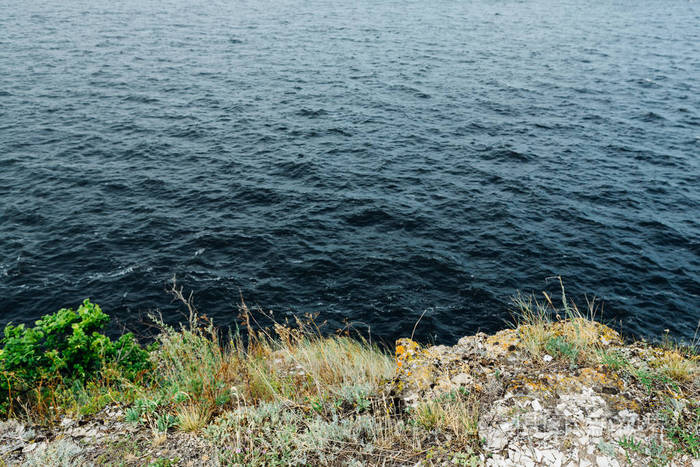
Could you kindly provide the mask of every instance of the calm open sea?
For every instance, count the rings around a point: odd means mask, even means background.
[[[468,333],[504,327],[510,296],[517,291],[557,290],[551,276],[562,275],[572,298],[596,295],[605,301],[604,318],[637,335],[657,335],[667,328],[677,337],[693,338],[700,311],[700,2],[683,0],[371,1],[106,0],[0,1],[0,323],[29,321],[90,296],[121,324],[137,329],[144,313],[159,308],[173,321],[177,316],[163,285],[174,275],[195,294],[200,310],[222,325],[233,324],[239,294],[284,318],[294,313],[319,312],[336,327],[347,317],[386,339],[407,335],[425,310],[416,335],[448,342]]]

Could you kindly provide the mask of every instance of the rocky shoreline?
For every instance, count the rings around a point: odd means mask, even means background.
[[[363,454],[309,455],[285,458],[290,465],[426,465],[547,466],[604,466],[641,465],[700,466],[698,439],[700,416],[698,355],[678,347],[654,346],[644,342],[624,343],[617,331],[593,321],[577,318],[554,322],[525,324],[490,335],[481,333],[460,339],[456,346],[423,346],[407,338],[396,342],[394,376],[384,380],[378,393],[366,398],[375,408],[379,400],[399,414],[410,414],[405,422],[400,415],[383,418],[415,434],[418,428],[426,433],[420,442],[411,440],[395,448],[378,446],[377,436],[368,440]],[[256,463],[235,456],[243,444],[230,441],[216,444],[211,426],[224,427],[222,420],[244,409],[213,414],[210,427],[189,434],[170,427],[159,431],[153,423],[131,423],[126,421],[129,404],[114,402],[89,416],[65,415],[52,425],[13,420],[0,423],[0,457],[8,465],[246,465]],[[328,427],[343,425],[343,418],[376,422],[383,416],[378,408],[362,411],[359,401],[335,412]],[[291,360],[279,350],[268,360],[282,372],[308,378],[309,370],[298,360]],[[308,420],[326,416],[306,408],[289,406],[278,410],[295,410]],[[320,450],[339,445],[341,438],[318,444]]]

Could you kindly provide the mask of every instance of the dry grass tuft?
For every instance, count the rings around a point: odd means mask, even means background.
[[[178,427],[181,431],[188,432],[197,432],[206,426],[210,419],[211,415],[211,410],[197,405],[187,405],[178,409],[176,415],[178,422]]]
[[[540,357],[545,353],[559,353],[571,359],[572,363],[595,361],[602,348],[614,344],[621,344],[622,340],[618,333],[610,328],[596,321],[599,313],[595,300],[587,301],[587,310],[581,311],[575,303],[568,301],[562,281],[559,276],[562,296],[562,306],[556,306],[550,296],[543,291],[544,301],[539,301],[533,296],[516,295],[513,300],[515,325],[524,348],[535,357]]]
[[[680,382],[692,382],[700,372],[700,363],[696,360],[686,358],[676,351],[666,352],[666,353],[659,361],[661,364],[661,370],[669,377]]]
[[[542,353],[545,344],[551,336],[550,329],[552,321],[551,313],[545,304],[538,301],[532,296],[525,297],[519,294],[512,299],[516,311],[513,313],[515,320],[514,324],[518,331],[521,341],[530,354],[537,357]]]
[[[473,444],[478,438],[479,406],[479,400],[465,395],[458,392],[449,393],[439,399],[421,403],[414,410],[413,417],[417,424],[429,430],[437,429],[451,432],[459,443],[466,444]]]

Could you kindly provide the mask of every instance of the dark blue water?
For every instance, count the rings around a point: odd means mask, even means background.
[[[90,296],[123,325],[137,327],[142,315],[157,308],[176,319],[164,285],[173,274],[195,294],[200,310],[224,326],[233,323],[239,294],[280,316],[317,311],[335,327],[345,318],[370,325],[372,333],[388,339],[410,333],[417,317],[427,309],[417,335],[448,341],[480,329],[490,331],[503,326],[512,293],[557,289],[550,276],[562,275],[572,297],[596,295],[605,301],[604,316],[632,334],[655,336],[667,328],[677,337],[693,337],[700,311],[700,2],[682,0],[636,1],[618,0],[330,1],[66,0],[61,2],[0,0],[0,322],[27,321]]]

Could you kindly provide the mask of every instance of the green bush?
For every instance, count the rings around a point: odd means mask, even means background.
[[[139,346],[132,334],[125,334],[115,341],[100,333],[110,318],[95,304],[86,299],[76,311],[65,309],[43,317],[35,323],[36,327],[26,327],[22,324],[6,326],[0,354],[0,413],[5,412],[9,402],[24,392],[41,387],[55,387],[60,384],[71,384],[77,381],[83,383],[97,378],[107,366],[116,368],[121,376],[132,380],[151,368],[148,353]]]

